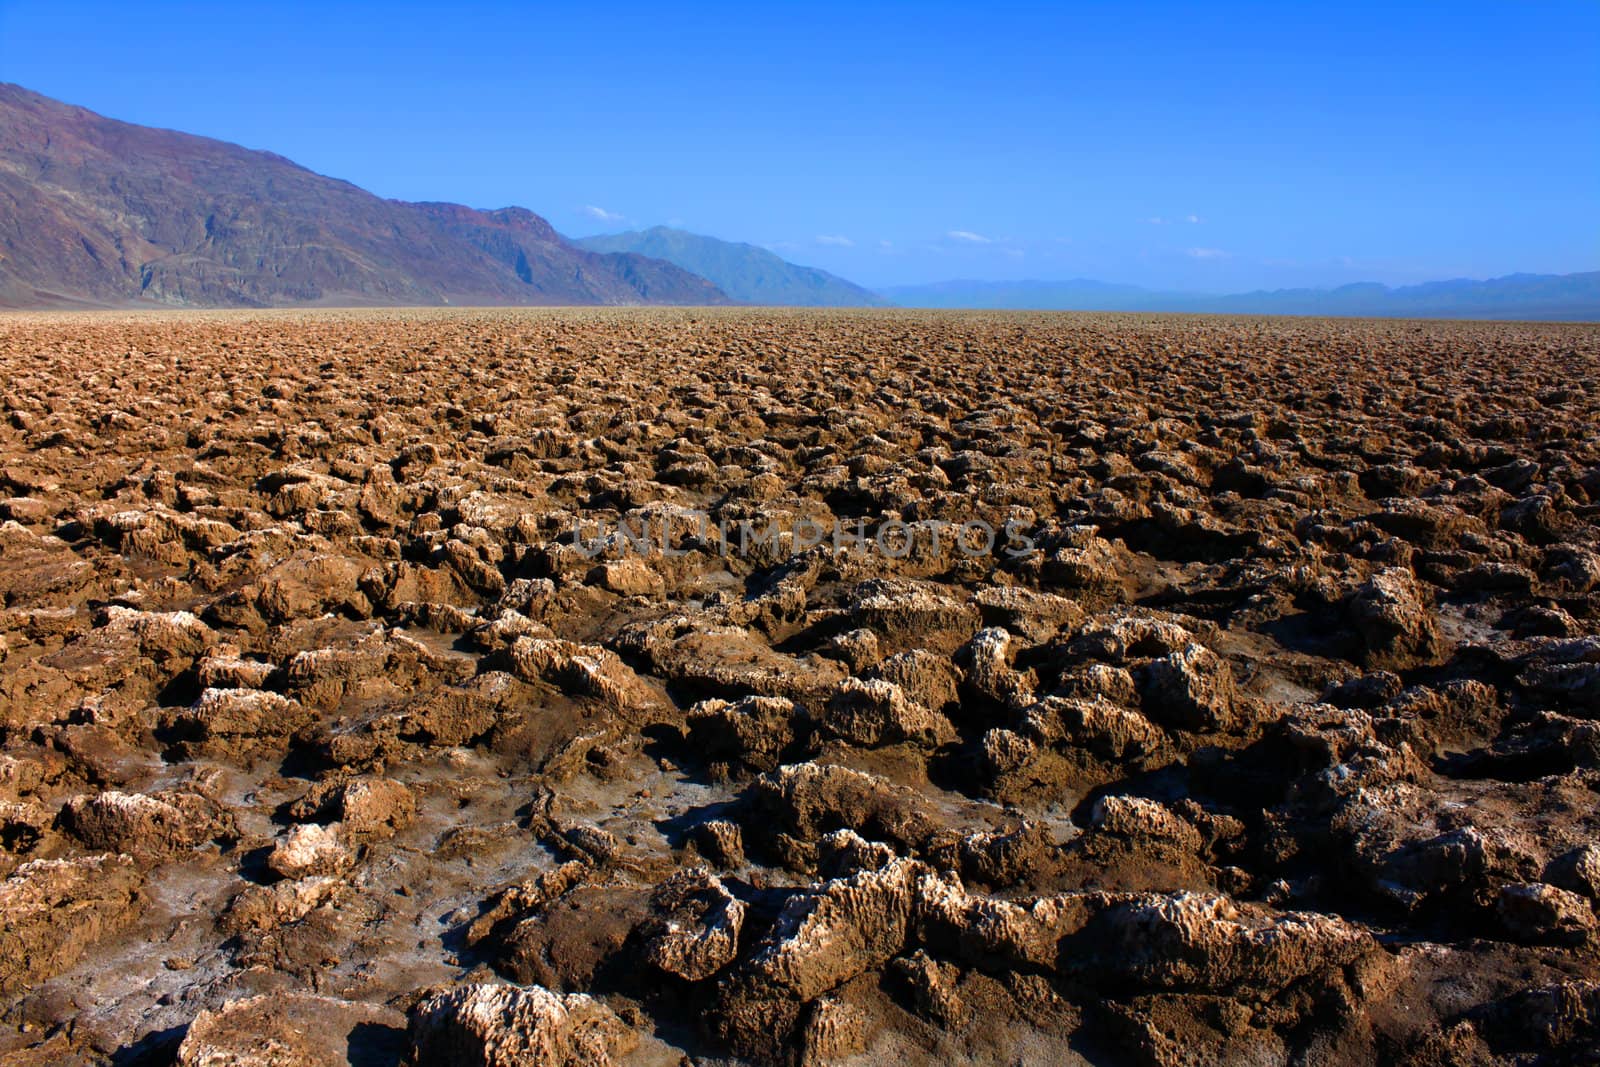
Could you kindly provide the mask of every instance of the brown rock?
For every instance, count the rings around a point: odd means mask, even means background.
[[[794,742],[798,726],[807,720],[803,711],[794,701],[782,697],[748,696],[735,701],[713,699],[699,702],[688,713],[689,742],[696,754],[712,762],[725,762],[756,771],[775,770],[784,751]]]
[[[910,955],[893,961],[892,970],[907,989],[913,1010],[939,1027],[955,1031],[963,1030],[971,1020],[972,1012],[957,990],[959,971],[953,965],[934,960],[923,950],[919,949]]]
[[[745,863],[742,831],[738,823],[727,820],[710,820],[696,828],[696,840],[700,853],[724,870],[738,868]]]
[[[824,996],[813,1002],[805,1020],[800,1037],[801,1062],[804,1067],[821,1067],[838,1062],[864,1050],[871,1023],[866,1013],[854,1004],[840,997]]]
[[[191,849],[231,830],[232,821],[214,800],[192,792],[167,792],[155,794],[126,793],[112,790],[92,796],[71,797],[61,811],[62,826],[90,848],[129,853],[142,863],[152,863],[185,850]]]
[[[839,684],[818,715],[818,722],[823,730],[853,745],[872,747],[901,742],[907,742],[932,748],[955,739],[955,729],[944,717],[909,699],[900,687],[889,681],[848,678]]]
[[[958,701],[961,673],[949,658],[920,649],[913,649],[887,658],[865,673],[867,680],[880,679],[897,685],[915,702],[935,712],[943,712]]]
[[[12,995],[75,964],[96,942],[130,923],[136,916],[143,879],[128,856],[99,855],[69,859],[40,859],[20,866],[0,884],[0,964],[0,994]]]
[[[1232,673],[1228,665],[1208,649],[1198,643],[1190,643],[1181,650],[1151,661],[1146,667],[1142,706],[1153,721],[1176,728],[1203,731],[1227,730],[1238,724],[1238,705]]]
[[[917,881],[929,869],[916,861],[898,860],[881,870],[860,872],[850,877],[826,883],[818,892],[797,894],[786,904],[773,927],[753,953],[747,965],[749,974],[796,1000],[809,1001],[859,973],[882,965],[902,950],[908,938]]]
[[[238,739],[281,739],[289,737],[311,722],[314,713],[297,701],[277,693],[245,688],[210,689],[204,691],[191,708],[177,713],[173,718],[177,727],[193,733],[201,739],[223,745]]]
[[[258,935],[271,933],[286,925],[297,922],[337,897],[341,886],[335,877],[314,875],[298,879],[283,881],[270,886],[249,886],[231,900],[220,925],[231,935]]]
[[[1563,854],[1551,862],[1547,875],[1547,881],[1561,888],[1576,892],[1595,900],[1600,900],[1600,846],[1588,844]]]
[[[347,1067],[352,1062],[350,1050],[358,1041],[363,1048],[399,1043],[374,1040],[373,1031],[387,1030],[398,1036],[405,1021],[403,1014],[389,1009],[303,993],[276,993],[235,999],[215,1010],[201,1011],[191,1024],[177,1054],[177,1067]]]
[[[641,559],[631,557],[601,564],[590,571],[586,581],[623,596],[659,596],[664,592],[665,584],[661,576]]]
[[[558,995],[538,986],[524,987],[478,984],[441,989],[425,996],[410,1012],[411,1062],[416,1067],[432,1064],[449,1064],[464,1067],[592,1067],[614,1063],[638,1044],[638,1036],[601,1003],[583,994]]]
[[[530,681],[545,681],[574,696],[594,698],[617,710],[626,711],[646,710],[660,705],[662,698],[613,652],[599,646],[543,638],[519,637],[509,649],[511,669],[517,676]]]
[[[650,889],[620,882],[580,884],[519,920],[494,950],[496,968],[503,974],[523,984],[535,984],[562,991],[588,991],[607,970],[625,967],[623,951],[635,932],[650,916]]]
[[[731,895],[714,874],[694,870],[680,872],[658,886],[650,901],[654,915],[641,927],[646,961],[668,973],[693,982],[706,979],[731,962],[737,950],[745,912],[744,904]]]
[[[267,858],[267,867],[283,878],[294,879],[310,876],[337,874],[354,862],[350,852],[339,842],[336,827],[326,827],[312,823],[295,825],[277,843]]]
[[[1399,669],[1437,660],[1444,647],[1433,612],[1423,601],[1421,591],[1411,571],[1395,568],[1379,573],[1349,596],[1346,607],[1349,620],[1363,642],[1363,660],[1368,666]]]
[[[1103,975],[1148,989],[1250,990],[1272,992],[1307,976],[1347,964],[1374,946],[1371,935],[1344,920],[1310,913],[1275,913],[1260,905],[1243,904],[1215,895],[1185,893],[1136,899],[1106,908],[1086,927],[1083,937],[1095,947],[1089,955],[1070,954],[1065,964],[1070,970]]]
[[[748,832],[777,852],[786,865],[799,868],[815,866],[817,839],[834,828],[847,827],[870,839],[886,841],[909,851],[935,832],[937,824],[921,810],[911,792],[874,775],[837,766],[807,763],[783,768],[757,781],[752,789],[753,817],[744,823]]]
[[[1512,936],[1519,940],[1532,943],[1583,944],[1592,939],[1600,926],[1588,900],[1578,894],[1543,883],[1505,885],[1501,888],[1497,903],[1497,912],[1501,921]]]
[[[897,580],[873,579],[860,585],[853,593],[849,607],[851,617],[859,625],[869,627],[878,634],[883,648],[892,654],[919,647],[937,653],[948,653],[966,641],[978,628],[980,617],[973,607],[949,597],[937,586]]]

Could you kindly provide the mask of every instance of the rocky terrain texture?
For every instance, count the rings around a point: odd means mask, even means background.
[[[720,304],[729,300],[711,283],[669,263],[634,254],[598,254],[570,245],[540,216],[521,208],[481,211],[455,204],[387,201],[344,181],[318,175],[279,156],[197,136],[120,122],[0,82],[0,307],[115,306],[133,303],[199,307],[307,305]]]
[[[1600,335],[1593,327],[952,314],[600,310],[4,317],[0,334],[0,1064],[676,1064],[680,1063],[1451,1064],[1594,1062],[1600,1042]],[[1038,551],[972,555],[921,534],[897,554],[765,542],[741,554],[670,520],[698,511],[729,522],[1016,523]],[[575,544],[577,520],[666,526],[665,546]]]

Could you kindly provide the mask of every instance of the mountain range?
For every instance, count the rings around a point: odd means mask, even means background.
[[[412,203],[383,199],[343,181],[321,176],[276,155],[201,137],[115,121],[8,84],[0,84],[0,306],[161,304],[178,306],[727,303],[729,298],[705,279],[660,260],[626,253],[600,254],[566,242],[542,217],[518,207],[486,212],[447,203]]]
[[[623,304],[855,306],[1600,320],[1600,272],[1445,281],[1395,288],[1372,284],[1217,295],[1159,291],[1095,281],[952,281],[871,291],[825,271],[793,264],[764,248],[663,227],[570,240],[525,207],[482,210],[451,203],[416,203],[385,199],[276,155],[194,135],[121,122],[0,82],[0,307],[500,305]]]
[[[881,290],[892,303],[906,307],[1161,312],[1230,314],[1600,321],[1600,271],[1561,275],[1515,274],[1487,280],[1460,279],[1393,288],[1374,283],[1359,283],[1331,289],[1301,288],[1219,295],[1159,291],[1081,279],[1066,281],[954,281]]]
[[[890,303],[885,298],[828,272],[787,262],[771,251],[751,244],[725,241],[659,225],[645,230],[576,239],[576,245],[597,252],[628,252],[661,259],[708,279],[735,301],[746,304],[776,306],[872,306]]]

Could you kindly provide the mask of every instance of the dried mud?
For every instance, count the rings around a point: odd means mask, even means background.
[[[1594,1062],[1600,1039],[1600,536],[1600,332],[1591,326],[697,310],[7,316],[0,335],[0,1064],[829,1063],[1252,1064]],[[1036,552],[972,554],[923,536],[904,554],[772,542],[729,553],[684,522],[651,550],[619,540],[591,559],[572,532],[697,514],[733,524],[981,522],[1025,532]]]

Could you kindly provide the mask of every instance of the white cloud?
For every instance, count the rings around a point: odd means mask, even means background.
[[[1230,254],[1223,250],[1212,248],[1195,247],[1187,250],[1187,255],[1194,258],[1201,259],[1214,259],[1227,258]]]
[[[1167,222],[1164,218],[1157,216],[1153,216],[1143,220],[1145,223],[1153,225],[1163,225]]]
[[[952,239],[974,243],[983,244],[991,243],[991,239],[975,232],[963,230],[952,230],[947,232],[947,236]]]
[[[820,245],[840,247],[853,247],[855,242],[846,236],[838,235],[823,234],[816,237],[816,243]]]
[[[599,221],[612,222],[624,220],[625,216],[619,213],[612,212],[596,205],[585,205],[582,210],[587,215]]]
[[[1203,222],[1202,218],[1195,214],[1190,214],[1186,216],[1186,222],[1193,224],[1198,224]]]

